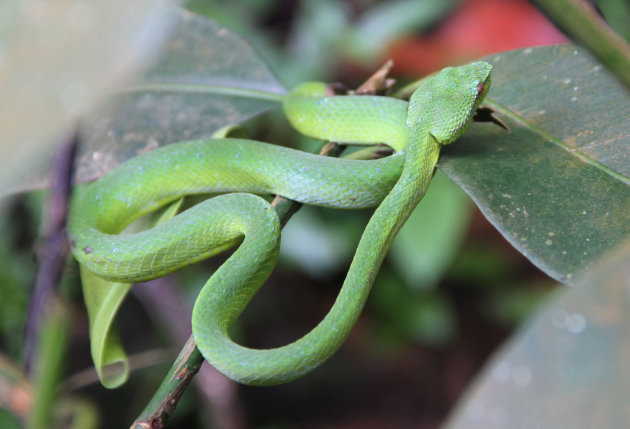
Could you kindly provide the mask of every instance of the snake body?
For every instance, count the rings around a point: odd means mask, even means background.
[[[446,69],[422,82],[408,103],[386,97],[370,96],[325,96],[325,85],[318,83],[303,84],[286,96],[284,110],[292,125],[304,134],[319,138],[351,143],[388,143],[398,152],[381,160],[357,161],[322,157],[249,140],[235,139],[214,139],[173,144],[130,160],[77,194],[72,203],[67,228],[73,254],[84,267],[109,281],[136,282],[156,278],[216,254],[239,243],[238,249],[212,276],[201,290],[193,309],[192,322],[195,341],[205,359],[230,378],[245,384],[266,385],[283,383],[299,377],[319,365],[340,347],[357,320],[379,268],[396,234],[424,195],[432,177],[441,147],[455,140],[465,129],[489,88],[491,66],[483,61],[464,66]],[[280,226],[277,216],[269,204],[256,194],[278,194],[303,203],[338,208],[361,208],[378,206],[365,229],[338,297],[328,314],[313,330],[295,342],[278,348],[263,350],[250,349],[234,343],[228,335],[229,330],[274,267],[279,249]],[[225,193],[201,203],[150,230],[134,234],[118,235],[133,220],[183,196],[203,193]]]

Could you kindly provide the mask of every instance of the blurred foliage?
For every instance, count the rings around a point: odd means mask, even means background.
[[[447,298],[443,293],[411,291],[396,275],[394,271],[383,269],[380,274],[370,299],[370,309],[375,313],[372,327],[379,339],[378,346],[401,347],[412,341],[430,347],[444,346],[452,340],[457,331],[456,324],[456,316]]]
[[[434,428],[459,392],[453,393],[451,385],[461,388],[488,354],[512,327],[526,319],[547,295],[552,283],[511,249],[483,219],[457,187],[439,172],[429,193],[396,242],[379,277],[356,335],[323,369],[293,384],[266,390],[240,387],[248,420],[255,427],[311,426],[315,427],[371,424],[384,427],[394,421]],[[248,38],[287,87],[308,79],[341,80],[351,86],[362,80],[388,56],[393,56],[399,72],[419,78],[419,73],[500,50],[563,40],[536,12],[521,1],[473,0],[458,6],[455,1],[285,1],[263,0],[220,1],[194,0],[187,7],[215,19]],[[329,307],[369,214],[303,207],[283,232],[282,264],[238,326],[238,337],[261,346],[289,341],[306,331]],[[18,197],[0,222],[0,349],[19,361],[22,325],[34,266],[31,250],[41,211],[41,195]],[[133,371],[130,383],[113,393],[94,386],[78,391],[80,396],[93,399],[102,412],[101,427],[120,427],[129,423],[149,398],[166,369],[162,367]],[[139,303],[132,299],[124,304],[120,318],[123,340],[131,352],[172,343],[156,329]],[[273,112],[250,124],[254,137],[275,143],[306,147]],[[198,396],[192,390],[185,395],[169,427],[210,427],[202,420]],[[182,300],[189,304],[218,262],[210,261],[179,274]],[[73,327],[68,374],[91,365],[86,341],[85,314],[81,326]],[[72,298],[78,297],[77,269],[69,263],[67,271]],[[418,405],[423,392],[428,390],[435,399],[425,409]],[[0,412],[0,427],[13,427],[12,417]],[[448,381],[431,383],[424,379],[432,372]],[[623,12],[611,12],[603,0],[600,5],[605,16],[614,17]],[[411,364],[405,367],[403,354],[410,356]],[[514,40],[504,35],[515,28]],[[464,348],[476,340],[482,345]]]
[[[413,289],[421,291],[431,289],[437,284],[451,264],[456,253],[460,248],[471,213],[472,208],[469,199],[464,192],[442,173],[439,169],[435,174],[430,187],[422,202],[407,221],[394,241],[390,253],[391,261],[397,271],[401,273],[407,285]]]
[[[35,268],[33,257],[33,245],[39,226],[43,193],[37,191],[22,198],[13,197],[11,201],[4,204],[3,213],[0,217],[0,298],[0,348],[15,359],[21,359],[22,330],[24,325],[26,310]]]
[[[588,428],[595,427],[618,428],[626,427],[630,414],[625,402],[630,389],[630,373],[627,369],[627,359],[630,352],[630,302],[628,298],[628,280],[630,276],[630,245],[626,242],[602,259],[576,287],[559,289],[528,324],[524,325],[492,360],[474,383],[466,401],[462,401],[446,428],[467,429],[473,427],[490,427],[500,421],[502,427],[519,428],[543,427],[564,428]]]
[[[1,409],[0,410],[0,427],[4,428],[5,429],[19,429],[21,426],[18,420],[13,416],[9,413]]]
[[[293,2],[265,0],[248,0],[236,2],[229,2],[218,0],[193,0],[188,3],[189,9],[212,18],[250,40],[258,52],[271,66],[288,88],[310,79],[325,80],[336,78],[335,71],[341,62],[354,62],[370,67],[376,66],[389,44],[403,36],[428,29],[447,14],[457,4],[457,0],[445,0],[438,2],[431,0],[405,0],[383,1],[366,0],[355,2],[330,0]],[[261,27],[265,27],[264,33],[259,31]],[[351,85],[356,82],[344,82]]]
[[[33,398],[26,425],[30,429],[44,429],[52,427],[51,422],[58,409],[58,386],[64,371],[68,342],[71,314],[61,301],[56,301],[46,308],[38,340],[38,353],[32,373],[33,382]]]
[[[24,181],[33,178],[34,171],[47,170],[46,162],[53,152],[61,135],[78,120],[80,116],[99,102],[118,85],[129,80],[139,70],[147,67],[168,32],[168,23],[165,19],[165,2],[155,2],[148,0],[106,0],[87,2],[79,0],[62,1],[8,0],[0,3],[0,41],[2,48],[2,60],[0,64],[0,114],[3,119],[3,126],[0,130],[0,195],[24,189]],[[34,189],[35,184],[31,182],[29,189]],[[33,168],[21,168],[27,164]]]
[[[603,16],[613,29],[627,41],[630,42],[630,28],[627,23],[630,22],[630,4],[625,0],[597,0],[596,3]]]

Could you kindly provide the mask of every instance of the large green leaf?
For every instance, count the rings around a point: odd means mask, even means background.
[[[79,182],[95,179],[128,159],[163,145],[179,141],[208,138],[218,129],[228,124],[237,124],[267,109],[277,106],[286,91],[245,40],[209,19],[181,10],[176,14],[174,33],[167,43],[160,59],[141,81],[114,96],[107,105],[92,114],[83,123],[83,147],[78,161],[77,178]]]
[[[503,351],[497,354],[454,413],[452,420],[446,427],[450,429],[491,428],[626,428],[630,419],[630,409],[627,405],[627,399],[630,394],[630,371],[628,365],[630,354],[630,302],[628,292],[628,281],[630,277],[630,241],[616,252],[608,256],[575,288],[562,288],[529,325],[513,338]]]
[[[106,281],[82,266],[80,267],[82,288],[89,321],[90,345],[91,354],[95,369],[102,384],[108,388],[117,388],[127,380],[129,373],[129,365],[127,357],[114,324],[114,318],[127,295],[132,285]]]
[[[630,96],[600,65],[578,49],[569,45],[528,49],[498,54],[486,59],[494,65],[492,88],[487,102],[510,127],[509,133],[494,125],[477,124],[460,140],[443,151],[439,167],[473,198],[485,215],[512,244],[535,264],[552,277],[565,283],[574,284],[594,261],[630,235],[630,120]]]

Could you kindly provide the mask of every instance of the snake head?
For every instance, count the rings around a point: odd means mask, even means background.
[[[426,79],[420,87],[415,91],[410,99],[407,117],[407,125],[411,130],[415,127],[427,127],[431,135],[442,144],[447,144],[457,139],[464,131],[471,121],[475,111],[484,98],[490,87],[492,66],[485,62],[479,61],[463,66],[446,68],[435,75]]]

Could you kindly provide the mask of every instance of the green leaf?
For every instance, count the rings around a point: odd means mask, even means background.
[[[286,91],[246,41],[213,21],[185,11],[179,11],[176,17],[175,30],[165,47],[160,59],[139,83],[122,91],[113,97],[108,104],[86,118],[82,126],[84,140],[78,160],[77,181],[82,182],[98,178],[125,160],[161,146],[179,141],[208,138],[221,127],[240,123],[270,108],[278,106]]]
[[[510,133],[492,124],[474,124],[466,135],[444,150],[439,167],[468,193],[505,238],[536,265],[552,277],[563,282],[573,284],[585,273],[593,262],[630,235],[630,144],[630,99],[627,92],[599,65],[577,48],[568,45],[527,49],[498,54],[487,58],[494,66],[492,86],[487,103],[510,128]]]
[[[116,330],[114,328],[114,318],[132,285],[105,281],[82,266],[80,268],[83,293],[89,320],[90,341],[91,353],[95,369],[103,386],[114,389],[125,383],[129,374],[129,363]]]
[[[630,352],[630,301],[628,297],[628,280],[630,276],[630,242],[626,242],[618,251],[605,257],[576,288],[561,288],[552,301],[493,358],[456,410],[450,423],[445,426],[450,429],[462,429],[487,427],[526,428],[623,428],[630,420],[630,409],[627,405],[627,398],[630,393],[630,373],[627,369]]]

